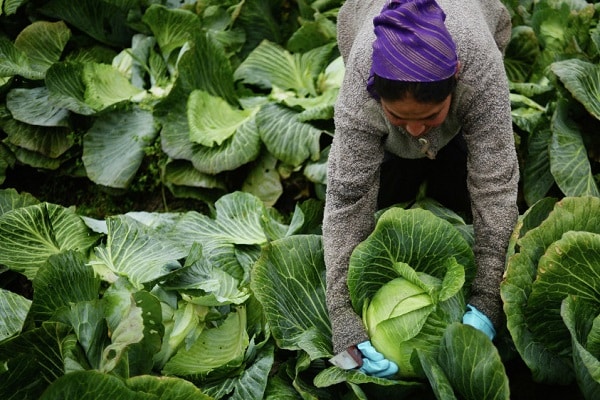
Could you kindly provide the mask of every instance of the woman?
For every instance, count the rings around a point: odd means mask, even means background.
[[[511,28],[509,14],[499,0],[347,0],[338,14],[338,44],[346,66],[346,73],[335,108],[336,129],[328,161],[328,180],[323,232],[327,273],[327,302],[332,326],[334,353],[339,355],[331,361],[345,367],[339,360],[348,354],[355,355],[356,363],[349,363],[349,367],[363,364],[361,371],[378,376],[388,376],[396,371],[371,345],[360,318],[351,307],[346,280],[350,253],[373,231],[375,210],[413,197],[423,180],[427,181],[428,195],[451,207],[471,214],[475,235],[474,249],[477,271],[463,322],[482,330],[492,339],[503,322],[499,285],[503,274],[508,240],[518,216],[516,201],[519,176],[512,129],[508,84],[503,65],[503,52],[509,40]],[[463,196],[443,196],[448,193],[462,192]]]

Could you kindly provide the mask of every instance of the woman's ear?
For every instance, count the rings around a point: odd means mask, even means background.
[[[460,61],[457,61],[455,76],[457,79],[458,77],[460,71],[461,65]]]

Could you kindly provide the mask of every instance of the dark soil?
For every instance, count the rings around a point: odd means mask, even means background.
[[[109,216],[126,213],[131,211],[170,212],[196,210],[204,213],[208,208],[203,201],[188,198],[184,199],[174,197],[167,188],[159,188],[143,192],[121,191],[102,187],[92,182],[87,178],[62,175],[54,175],[45,171],[39,171],[33,168],[25,166],[21,166],[7,171],[5,181],[0,188],[15,188],[19,193],[26,192],[31,194],[39,200],[68,207],[75,206],[79,214],[99,219],[103,219]]]
[[[576,383],[567,386],[549,385],[534,382],[532,378],[531,373],[525,363],[519,357],[504,364],[509,378],[511,400],[585,400]]]

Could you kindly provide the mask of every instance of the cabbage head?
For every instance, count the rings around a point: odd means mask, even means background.
[[[405,263],[399,263],[397,267],[402,277],[396,278],[382,286],[371,300],[365,301],[363,320],[372,344],[389,359],[398,364],[401,377],[407,378],[422,376],[421,366],[413,361],[413,353],[416,348],[435,357],[442,336],[447,326],[453,322],[460,321],[465,307],[464,296],[461,290],[464,282],[464,270],[461,265],[454,263],[449,264],[448,279],[444,281],[424,273],[417,273]]]
[[[465,301],[475,270],[473,253],[469,242],[454,225],[426,210],[414,209],[390,208],[380,216],[371,235],[358,245],[351,256],[348,277],[348,285],[354,310],[361,315],[371,340],[376,349],[399,365],[399,377],[404,378],[423,378],[424,374],[416,350],[436,358],[444,332],[451,323],[460,321],[465,310]]]

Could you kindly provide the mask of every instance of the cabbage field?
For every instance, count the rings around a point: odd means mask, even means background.
[[[506,320],[494,341],[460,321],[475,270],[470,220],[425,197],[378,212],[376,230],[352,253],[348,280],[353,307],[372,327],[373,340],[387,341],[390,332],[399,333],[396,357],[403,368],[389,380],[339,369],[327,361],[332,357],[331,330],[325,302],[325,275],[321,231],[328,151],[333,135],[333,106],[345,71],[336,45],[336,15],[344,0],[0,0],[0,399],[8,399],[446,399],[600,399],[600,29],[600,6],[583,0],[504,0],[513,20],[512,37],[504,59],[510,83],[514,135],[521,167],[519,198],[520,218],[511,238],[501,292]],[[412,314],[390,319],[387,328],[375,328],[384,299],[394,292],[394,284],[418,293],[422,306]]]

